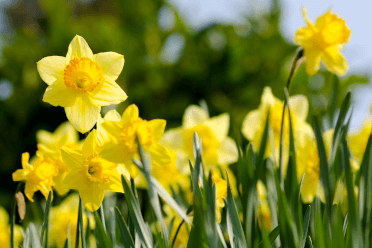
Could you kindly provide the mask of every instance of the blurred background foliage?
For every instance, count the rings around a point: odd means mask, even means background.
[[[65,0],[23,0],[15,1],[7,7],[6,14],[11,30],[1,35],[2,51],[0,62],[0,87],[6,97],[0,99],[0,173],[2,179],[0,183],[0,204],[9,208],[16,185],[12,180],[11,173],[21,166],[21,154],[27,151],[32,155],[36,150],[35,132],[40,129],[52,131],[67,118],[62,107],[55,108],[41,100],[47,85],[39,77],[35,63],[44,57],[54,55],[65,56],[69,43],[76,34],[84,36],[94,53],[113,51],[124,55],[125,59],[124,69],[117,81],[130,97],[116,109],[121,113],[126,106],[132,103],[137,104],[144,119],[162,118],[167,120],[167,128],[181,125],[182,116],[186,107],[191,104],[197,104],[203,99],[207,102],[211,116],[224,112],[229,112],[231,116],[231,127],[240,130],[242,120],[249,111],[258,107],[264,86],[271,86],[275,95],[282,99],[284,95],[283,91],[293,58],[298,48],[284,40],[279,30],[280,1],[272,0],[270,12],[246,17],[245,23],[233,25],[211,23],[198,30],[192,29],[180,16],[175,8],[164,0],[93,0],[87,1]],[[291,91],[291,95],[300,93],[306,95],[310,102],[310,113],[326,116],[324,123],[326,128],[345,94],[353,85],[367,83],[368,77],[357,75],[351,75],[341,80],[326,72],[322,72],[309,79],[302,64],[295,76]],[[103,108],[104,113],[115,106],[111,106]]]

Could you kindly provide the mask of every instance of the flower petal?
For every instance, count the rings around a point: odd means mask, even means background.
[[[242,133],[246,138],[252,142],[252,141],[254,138],[257,130],[261,129],[262,123],[262,117],[264,113],[264,112],[259,109],[257,109],[248,113],[244,120],[243,119],[242,129]]]
[[[113,81],[117,79],[121,72],[123,68],[124,64],[124,56],[120,54],[113,52],[106,52],[102,53],[94,54],[94,58],[97,63],[100,67],[104,76],[109,78]]]
[[[71,149],[65,146],[64,146],[62,147],[61,148],[61,153],[62,159],[65,165],[70,169],[74,169],[77,167],[83,167],[84,159],[81,153]]]
[[[94,183],[93,182],[90,186],[83,190],[79,190],[79,193],[84,205],[89,211],[93,212],[99,209],[104,197],[104,191],[98,184]]]
[[[93,105],[85,95],[79,95],[76,99],[75,103],[73,106],[65,108],[66,115],[68,119],[75,128],[77,130],[82,133],[85,133],[92,129],[95,124],[96,124],[98,117],[100,114],[101,107]]]
[[[72,87],[67,87],[64,82],[63,79],[64,78],[60,78],[52,84],[48,86],[44,94],[43,99],[44,102],[47,102],[54,106],[70,107],[70,106],[74,105],[77,94],[76,90]]]
[[[164,133],[164,134],[159,143],[164,145],[174,150],[182,150],[183,148],[183,132],[182,128],[174,128],[176,129],[171,129]]]
[[[85,140],[82,149],[82,154],[84,158],[87,158],[94,154],[97,148],[97,137],[96,130],[93,129],[89,134],[87,138]]]
[[[218,164],[221,165],[230,164],[236,162],[238,158],[238,151],[235,142],[230,137],[226,137],[223,142],[222,142],[218,148],[217,152],[218,156]]]
[[[106,190],[114,192],[119,192],[124,193],[123,185],[122,185],[120,172],[116,171],[111,174],[110,181],[103,184],[102,188],[103,188]],[[124,175],[126,178],[130,178],[130,176],[128,172],[126,173],[128,174]]]
[[[197,125],[202,124],[209,119],[209,115],[205,110],[200,107],[195,105],[190,105],[185,111],[183,118],[183,128],[186,129],[191,128]]]
[[[309,48],[305,50],[304,51],[304,55],[306,59],[306,71],[310,76],[315,75],[318,71],[320,67],[321,57],[321,53],[315,48]]]
[[[82,190],[86,189],[86,188],[91,186],[91,182],[90,181],[85,174],[84,167],[80,167],[82,168],[76,168],[71,170],[65,177],[62,184],[63,188],[67,189],[71,189]]]
[[[15,171],[12,175],[13,181],[21,181],[26,179],[27,174],[28,174],[26,170],[22,169],[19,169]]]
[[[120,122],[121,118],[120,114],[115,110],[113,109],[109,111],[105,114],[105,115],[103,119],[106,121],[115,121]]]
[[[296,117],[304,121],[306,120],[308,113],[309,104],[306,96],[302,95],[296,95],[289,98],[289,102],[290,110],[293,111]]]
[[[156,142],[160,142],[159,141],[161,138],[163,136],[166,124],[166,121],[162,119],[156,119],[149,121],[148,124],[151,128],[153,132],[154,138]]]
[[[124,123],[131,119],[133,119],[137,120],[139,116],[139,111],[138,107],[134,104],[132,104],[128,106],[123,113],[121,119],[121,123]]]
[[[54,179],[53,177],[53,181],[55,185],[53,186],[54,188],[60,196],[62,196],[68,193],[70,189],[65,187],[64,188],[63,181],[64,179],[67,174],[66,172],[60,172]]]
[[[128,155],[121,144],[116,144],[112,142],[109,142],[104,145],[99,155],[100,157],[112,162],[117,163],[123,163],[128,159]]]
[[[334,46],[326,49],[322,56],[324,63],[328,69],[330,71],[340,76],[343,76],[346,72],[348,68],[348,65],[346,60],[344,56],[341,54],[340,49],[341,46]]]
[[[98,86],[96,89],[89,93],[89,96],[93,104],[97,105],[98,106],[105,106],[113,104],[117,104],[126,100],[127,99],[127,95],[126,94],[123,90],[115,81],[108,78],[106,78],[106,81]]]
[[[112,141],[115,143],[119,143],[120,133],[122,128],[122,124],[118,122],[114,121],[106,121],[101,124],[101,126],[107,133],[107,140],[103,140],[103,143],[111,140]],[[102,136],[101,138],[106,138]]]
[[[66,58],[61,56],[50,56],[44,58],[37,62],[37,68],[40,75],[43,81],[49,85],[53,84],[57,79],[63,77],[64,73],[65,65]]]
[[[267,106],[272,106],[279,102],[280,103],[281,101],[274,96],[270,87],[266,86],[263,91],[261,98],[261,105],[259,105],[265,109],[266,109]]]
[[[229,114],[225,113],[218,116],[214,117],[213,117],[208,120],[206,125],[210,128],[215,136],[219,142],[221,142],[227,137],[229,129],[230,121]]]
[[[94,60],[93,52],[91,50],[89,46],[83,37],[76,35],[73,39],[69,45],[68,50],[66,57],[66,65],[68,65],[70,61],[71,60],[75,58],[80,58],[84,57]]]

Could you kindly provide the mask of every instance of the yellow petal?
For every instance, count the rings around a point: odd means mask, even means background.
[[[341,55],[340,48],[342,46],[334,46],[326,49],[326,51],[324,52],[322,57],[325,64],[328,70],[340,76],[344,75],[348,69],[348,65],[346,60],[342,54]]]
[[[159,142],[159,141],[161,138],[163,136],[166,124],[166,121],[162,119],[155,119],[150,121],[149,120],[148,124],[151,128],[154,136],[155,142]]]
[[[56,191],[57,191],[58,195],[62,196],[68,193],[70,189],[65,187],[63,184],[63,181],[65,177],[67,174],[66,172],[59,172],[59,173],[54,179],[53,177],[53,181],[55,185],[53,186]]]
[[[43,130],[41,130],[37,131],[36,136],[37,142],[47,146],[52,146],[56,144],[62,143],[64,143],[60,141],[65,138],[65,143],[77,143],[79,139],[78,133],[77,132],[70,122],[66,121],[59,126],[57,128],[53,133]]]
[[[71,60],[75,58],[82,58],[84,57],[94,60],[93,52],[91,50],[89,46],[83,37],[76,35],[73,39],[69,45],[68,50],[66,57],[66,65],[68,65],[70,61]]]
[[[164,133],[164,134],[159,143],[160,143],[174,150],[182,150],[183,148],[183,132],[182,128],[174,128],[176,129],[171,129]]]
[[[113,81],[117,79],[121,72],[123,68],[124,64],[124,56],[120,54],[113,52],[106,52],[102,53],[94,54],[94,58],[97,63],[100,67],[104,76],[109,78]]]
[[[84,205],[89,211],[93,212],[99,209],[104,197],[104,190],[97,184],[96,183],[89,185],[91,186],[83,190],[79,190],[79,193]]]
[[[305,27],[301,28],[296,32],[296,33],[294,37],[295,42],[297,43],[306,49],[312,46],[313,46],[313,37],[315,33],[314,32],[312,28],[308,27],[304,28]]]
[[[132,104],[126,108],[122,115],[121,119],[121,123],[124,123],[131,119],[137,120],[139,116],[139,112],[138,107],[134,104]]]
[[[305,172],[305,176],[302,183],[301,190],[301,196],[304,203],[311,203],[314,199],[315,195],[316,196],[318,188],[319,176],[316,176],[308,173],[306,174]]]
[[[63,78],[60,78],[52,84],[48,86],[45,92],[43,97],[43,101],[49,103],[54,106],[70,107],[70,106],[74,105],[77,94],[77,91],[72,87],[66,87],[65,82],[64,84]]]
[[[95,124],[96,124],[98,117],[100,114],[101,107],[93,105],[85,95],[82,95],[77,97],[74,105],[70,107],[66,107],[65,109],[66,115],[68,119],[75,128],[77,130],[82,133],[85,133],[92,129]]]
[[[85,139],[84,144],[82,148],[82,154],[84,158],[87,158],[94,154],[94,153],[97,149],[97,137],[96,130],[92,130],[89,134],[87,138]]]
[[[226,137],[222,143],[220,145],[217,151],[218,157],[218,162],[216,162],[220,165],[230,164],[236,162],[238,158],[238,151],[235,143],[234,140],[229,137]]]
[[[219,142],[221,142],[227,137],[229,129],[230,121],[229,114],[225,113],[218,116],[210,118],[207,122],[206,124],[212,131],[215,136]]]
[[[22,166],[25,170],[27,167],[26,165],[28,165],[29,159],[30,156],[28,152],[26,152],[22,154]]]
[[[314,25],[308,17],[307,14],[307,10],[304,6],[302,9],[303,16],[308,26],[314,26]]]
[[[306,59],[306,71],[310,76],[315,75],[318,71],[320,67],[321,57],[321,53],[316,49],[308,49],[304,51],[304,55]]]
[[[119,192],[124,193],[123,186],[121,180],[121,176],[118,171],[116,171],[111,174],[110,181],[105,183],[104,184],[102,187],[103,188],[106,190],[114,192]],[[129,176],[129,173],[128,174]]]
[[[163,146],[158,144],[154,144],[148,149],[148,153],[149,151],[151,156],[151,161],[154,166],[158,165],[161,166],[165,164],[171,163],[171,157],[167,149]]]
[[[104,140],[107,141],[112,141],[116,143],[119,143],[120,141],[120,133],[122,128],[122,124],[118,122],[114,121],[113,121],[102,122],[101,126],[107,133],[109,140]]]
[[[85,189],[88,187],[90,187],[92,183],[90,181],[85,174],[85,172],[86,172],[84,167],[79,167],[81,168],[76,168],[71,170],[65,177],[62,184],[63,188],[68,189],[84,190]]]
[[[49,85],[53,84],[58,78],[63,78],[64,74],[65,64],[66,59],[65,57],[57,56],[50,56],[42,59],[38,62],[37,63],[37,68],[41,78],[43,79],[43,81]]]
[[[183,118],[183,128],[186,129],[191,128],[197,125],[202,124],[209,119],[209,115],[205,110],[200,107],[195,105],[190,105],[185,111]]]
[[[13,181],[21,181],[26,179],[27,174],[28,174],[26,170],[22,169],[19,169],[15,171],[12,175]]]
[[[112,110],[108,111],[105,115],[103,119],[106,121],[115,121],[120,122],[121,118],[120,114],[115,110]]]
[[[106,81],[101,84],[95,89],[91,92],[89,94],[90,100],[91,98],[92,103],[98,106],[105,106],[113,104],[118,104],[123,101],[127,100],[127,96],[126,94],[118,84],[114,81],[110,79],[106,78]]]
[[[308,113],[309,104],[306,96],[302,95],[296,95],[289,98],[289,102],[290,110],[295,114],[296,118],[298,118],[301,120],[305,121],[307,117]],[[292,120],[293,122],[293,118],[292,116]]]
[[[38,190],[37,189],[36,185],[26,182],[25,188],[24,192],[27,198],[32,202],[33,202],[33,197],[34,193]]]
[[[261,107],[265,108],[265,110],[267,106],[272,106],[276,104],[276,103],[280,103],[281,101],[273,95],[271,88],[268,86],[266,86],[263,91],[261,98]]]
[[[246,138],[252,142],[255,136],[257,130],[262,128],[263,123],[262,122],[262,117],[264,113],[261,109],[257,109],[250,112],[247,115],[243,121],[242,128],[242,133]]]
[[[109,161],[116,163],[123,163],[128,159],[128,155],[124,150],[123,146],[119,144],[116,144],[112,142],[109,142],[105,144],[100,152],[99,156]]]
[[[71,170],[76,168],[83,167],[84,159],[81,153],[78,152],[67,147],[63,146],[62,148],[61,146],[61,154],[64,164]]]

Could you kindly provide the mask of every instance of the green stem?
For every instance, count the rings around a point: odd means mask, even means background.
[[[86,248],[86,243],[84,227],[83,209],[83,206],[81,198],[79,196],[80,201],[79,202],[79,209],[80,221],[79,225],[80,223],[81,236],[82,244],[82,248]]]
[[[100,215],[103,226],[103,227],[106,233],[106,227],[104,213],[103,209],[103,205],[101,202],[100,211]]]

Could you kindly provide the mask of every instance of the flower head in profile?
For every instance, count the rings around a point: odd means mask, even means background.
[[[182,174],[186,174],[190,173],[188,159],[194,160],[193,149],[193,139],[195,131],[200,138],[201,137],[203,165],[207,172],[219,166],[224,166],[237,161],[238,157],[238,152],[235,143],[228,135],[230,123],[229,115],[225,113],[215,117],[210,118],[208,112],[199,106],[191,105],[185,110],[182,127],[168,130],[164,135],[161,141],[166,147],[171,149],[177,153],[178,166]]]
[[[39,190],[47,199],[50,190],[51,191],[54,184],[53,179],[57,176],[58,172],[58,168],[56,164],[52,159],[43,157],[42,153],[37,152],[37,157],[34,161],[32,165],[29,162],[29,153],[22,153],[22,165],[23,169],[19,169],[13,173],[13,181],[25,181],[25,194],[28,199],[33,202],[33,196],[35,192]]]
[[[313,75],[316,74],[320,67],[321,59],[329,71],[341,76],[345,74],[348,68],[347,61],[341,53],[344,44],[348,42],[351,32],[344,20],[335,14],[331,13],[331,8],[322,16],[317,19],[314,25],[307,16],[306,12],[306,8],[303,8],[303,13],[307,26],[308,27],[301,27],[296,33],[294,38],[296,43],[302,46],[304,51],[304,55],[306,59],[306,70],[309,75]]]
[[[63,183],[64,187],[78,190],[81,198],[86,208],[90,211],[96,211],[100,206],[103,200],[105,190],[116,192],[123,192],[123,188],[121,182],[121,178],[120,174],[122,173],[121,166],[116,163],[114,163],[100,157],[100,148],[98,145],[96,131],[92,130],[84,142],[81,152],[72,149],[65,146],[61,148],[61,153],[63,161],[69,170],[68,174],[65,177]]]
[[[136,137],[137,137],[142,146],[145,151],[150,153],[151,157],[151,161],[154,166],[170,163],[170,157],[165,147],[164,147],[158,143],[164,132],[166,121],[161,119],[156,119],[148,121],[139,117],[139,111],[136,105],[132,104],[124,111],[120,120],[118,121],[114,119],[118,117],[111,117],[112,121],[108,120],[105,120],[100,124],[103,129],[100,133],[100,139],[103,140],[103,144],[101,154],[102,157],[110,161],[117,163],[123,163],[130,174],[134,179],[139,175],[139,170],[132,161],[133,157],[139,159],[138,147]]]
[[[85,133],[91,129],[96,123],[100,113],[101,107],[122,102],[128,98],[126,94],[115,81],[121,72],[124,64],[124,58],[122,55],[112,52],[99,53],[94,55],[87,43],[81,36],[76,35],[69,45],[66,57],[56,56],[45,57],[36,64],[40,75],[44,82],[48,84],[43,100],[54,106],[61,106],[65,108],[66,116],[73,126],[81,133]]]
[[[265,151],[265,157],[269,157],[277,163],[279,155],[279,151],[281,128],[283,106],[283,102],[281,101],[273,95],[270,87],[265,87],[262,94],[260,107],[248,113],[243,121],[242,128],[242,133],[251,143],[254,151],[258,151],[261,144],[261,141],[266,121],[268,111],[270,110],[269,123],[271,130],[272,138],[268,139],[274,142],[268,144]],[[295,139],[296,141],[296,135],[300,130],[304,132],[312,132],[311,126],[305,122],[308,111],[308,102],[306,97],[302,95],[297,95],[289,97],[289,103],[291,114],[291,118]],[[289,137],[289,123],[288,112],[286,109],[284,123],[284,149],[283,156],[284,160],[288,157]],[[287,165],[285,161],[283,165]]]
[[[65,122],[60,125],[53,133],[43,130],[39,130],[36,134],[38,145],[37,144],[38,149],[44,156],[44,157],[52,159],[56,164],[58,168],[58,175],[53,179],[54,183],[54,187],[59,195],[63,195],[67,193],[69,189],[63,187],[62,182],[69,169],[67,168],[62,159],[60,147],[65,146],[75,150],[80,150],[79,139],[78,132],[74,128],[69,122]]]
[[[10,247],[10,239],[11,235],[10,231],[11,229],[9,223],[9,216],[7,212],[4,208],[0,206],[0,247]],[[22,233],[22,229],[19,225],[15,225],[14,228],[14,236],[15,246],[13,247],[18,247],[21,243],[23,237]]]

